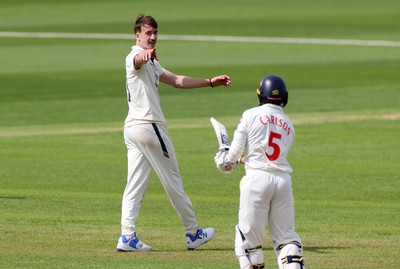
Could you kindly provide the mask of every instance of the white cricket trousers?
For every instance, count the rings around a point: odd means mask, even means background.
[[[294,241],[301,243],[299,236],[295,231],[294,208],[294,201],[293,197],[291,175],[283,173],[272,173],[260,171],[250,171],[241,179],[240,187],[239,228],[248,242],[250,247],[260,246],[266,238],[266,223],[268,220],[268,226],[275,251],[279,245],[288,243]]]
[[[184,191],[176,156],[166,125],[157,123],[146,123],[124,128],[124,137],[127,148],[128,167],[127,182],[122,201],[121,229],[122,235],[133,235],[136,230],[135,224],[138,217],[144,195],[148,186],[150,173],[154,169],[158,176],[175,210],[178,214],[181,220],[186,233],[195,234],[199,227],[191,201]]]

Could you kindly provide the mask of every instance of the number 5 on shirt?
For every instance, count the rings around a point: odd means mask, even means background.
[[[280,148],[276,141],[281,139],[282,135],[271,131],[270,136],[269,134],[268,146],[272,148],[273,148],[273,152],[270,154],[266,153],[267,158],[271,161],[274,161],[279,158],[280,152]]]

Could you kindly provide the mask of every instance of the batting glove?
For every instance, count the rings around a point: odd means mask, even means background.
[[[225,151],[224,148],[220,149],[216,154],[214,158],[216,165],[216,166],[222,173],[226,174],[230,174],[236,168],[238,164],[236,163],[234,164],[227,161],[227,152],[229,151]]]

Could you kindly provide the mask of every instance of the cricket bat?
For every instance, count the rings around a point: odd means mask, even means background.
[[[215,131],[216,135],[219,145],[220,149],[222,147],[226,149],[224,150],[229,150],[230,142],[229,136],[227,131],[224,125],[215,119],[216,118],[211,117],[210,120]]]

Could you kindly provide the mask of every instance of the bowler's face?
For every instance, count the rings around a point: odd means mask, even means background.
[[[136,45],[144,49],[151,49],[155,48],[158,36],[158,29],[152,27],[148,25],[145,25],[141,27],[141,32],[135,34],[137,40]]]

